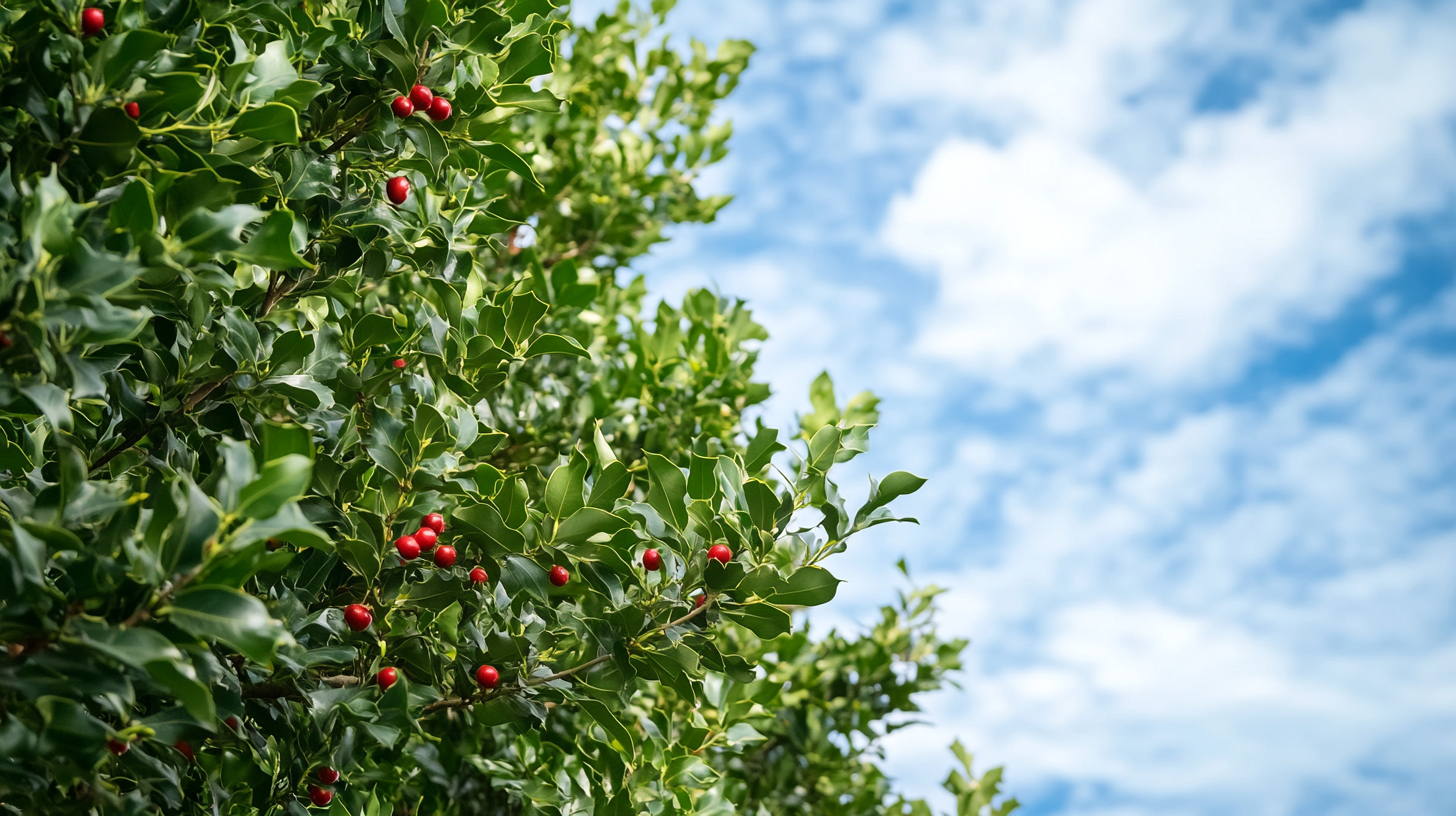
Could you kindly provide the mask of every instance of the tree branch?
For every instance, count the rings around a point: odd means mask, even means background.
[[[599,656],[576,666],[548,676],[530,678],[517,686],[489,693],[479,699],[468,697],[449,698],[425,705],[420,718],[441,709],[470,707],[478,702],[485,702],[513,689],[517,691],[573,676],[602,664],[612,659],[612,654]],[[708,600],[685,615],[679,618],[656,627],[646,632],[634,641],[654,636],[674,627],[687,623],[705,612],[711,605],[713,596],[709,595]]]

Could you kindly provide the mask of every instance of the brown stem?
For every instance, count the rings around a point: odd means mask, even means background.
[[[295,688],[285,683],[273,682],[243,685],[240,696],[244,699],[278,699],[282,698],[303,699],[303,694]]]
[[[120,445],[105,454],[92,465],[90,472],[94,473],[100,470],[125,451],[131,449],[150,433],[156,424],[156,420],[149,420],[143,424],[141,428],[125,438]]]
[[[297,282],[286,278],[279,272],[275,271],[271,273],[269,286],[261,305],[258,316],[260,320],[266,317],[278,302],[296,288]]]
[[[361,684],[361,678],[350,675],[337,675],[335,676],[328,676],[320,678],[323,683],[332,687],[338,688]]]
[[[172,421],[181,413],[192,411],[196,406],[219,386],[227,382],[232,375],[228,375],[219,380],[202,384],[187,397],[180,408],[160,417],[145,422],[142,427],[127,437],[116,447],[106,453],[91,466],[90,473],[94,474],[112,461],[121,454],[135,446],[151,432],[157,425]]]

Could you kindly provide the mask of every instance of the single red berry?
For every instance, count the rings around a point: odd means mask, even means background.
[[[104,13],[100,8],[85,8],[81,15],[81,25],[83,36],[90,37],[100,34],[104,29],[106,21]]]
[[[376,684],[382,689],[388,689],[397,682],[398,676],[397,668],[391,667],[385,667],[378,672],[376,676]]]
[[[408,180],[402,176],[397,176],[390,179],[387,183],[386,190],[389,200],[395,205],[400,205],[404,203],[409,196],[410,188],[410,184]]]
[[[708,555],[709,559],[718,561],[724,565],[728,564],[732,556],[731,550],[727,546],[719,544],[709,548]]]
[[[429,527],[422,527],[412,535],[420,546],[422,551],[428,551],[434,547],[438,539],[438,535],[436,531]]]
[[[412,104],[415,110],[423,111],[427,110],[433,101],[434,97],[432,92],[428,87],[416,84],[412,87],[409,94],[409,100]]]
[[[417,557],[420,553],[420,545],[416,539],[412,536],[407,535],[401,537],[396,540],[395,545],[400,557],[406,560],[411,560]]]
[[[449,568],[455,563],[457,554],[455,548],[447,545],[442,545],[434,552],[434,562],[438,568]]]
[[[661,555],[657,549],[648,549],[644,551],[642,558],[642,565],[649,571],[656,571],[660,569],[662,564]]]
[[[317,770],[317,776],[319,780],[325,784],[335,784],[340,778],[340,773],[335,769],[328,766],[320,766]]]
[[[106,746],[108,751],[114,755],[119,756],[126,753],[130,747],[130,742],[113,739],[107,739]]]
[[[368,608],[360,604],[349,604],[344,611],[345,622],[352,631],[362,631],[372,625],[372,613]]]
[[[422,522],[422,526],[428,527],[438,533],[445,531],[445,519],[440,513],[429,513],[424,518]]]
[[[0,332],[0,350],[7,349],[12,346],[12,342],[7,333]]]
[[[395,359],[392,364],[394,368],[398,369],[402,369],[406,367],[407,363],[404,359]]]
[[[437,122],[447,120],[450,116],[452,111],[451,104],[445,99],[441,97],[435,97],[429,106],[427,112],[428,116],[433,120]]]
[[[476,672],[476,678],[479,685],[486,689],[493,689],[498,685],[499,679],[499,672],[493,666],[487,665],[481,665]]]
[[[706,594],[701,594],[696,596],[694,602],[695,608],[702,607],[706,600]]]
[[[236,716],[230,716],[225,719],[226,726],[235,731],[240,728],[240,722]]]
[[[482,568],[478,566],[472,569],[469,574],[469,578],[473,583],[480,584],[486,583],[488,580],[488,573]]]
[[[195,754],[188,741],[184,740],[178,740],[173,746],[190,762],[196,762]]]
[[[402,96],[398,96],[392,102],[391,107],[393,114],[398,118],[406,118],[414,112],[415,107],[409,98]]]
[[[334,793],[330,790],[313,785],[310,785],[308,789],[310,799],[313,805],[319,807],[327,807],[333,799]]]
[[[140,105],[135,101],[126,103],[123,107],[126,114],[134,120],[139,118],[140,114]]]
[[[283,542],[275,538],[269,538],[266,542],[266,549],[271,552],[276,551],[283,546]]]
[[[570,574],[568,570],[559,565],[554,565],[549,572],[549,580],[554,586],[561,587],[566,585],[570,579]]]

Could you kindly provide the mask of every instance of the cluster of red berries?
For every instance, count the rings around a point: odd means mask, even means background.
[[[440,568],[450,568],[455,562],[457,554],[455,549],[447,545],[436,546],[439,534],[445,530],[444,517],[437,513],[431,513],[426,515],[422,521],[422,525],[415,533],[402,536],[394,542],[402,563],[417,557],[423,552],[434,550],[433,561]]]
[[[412,87],[408,95],[395,97],[391,105],[391,109],[395,116],[402,119],[410,116],[418,111],[426,113],[433,121],[440,122],[451,117],[452,109],[450,102],[442,97],[435,96],[429,87],[417,84]],[[411,187],[408,179],[402,176],[396,176],[389,179],[386,185],[386,194],[391,203],[397,206],[403,204],[408,198]]]
[[[327,807],[331,802],[335,793],[330,789],[311,784],[308,787],[308,792],[311,803],[317,807]],[[332,785],[337,783],[341,776],[338,770],[328,766],[320,766],[316,771],[316,775],[319,781],[325,785]]]
[[[660,553],[656,548],[644,550],[641,561],[644,568],[649,571],[658,571],[662,565],[662,559]],[[710,560],[718,561],[720,564],[727,565],[732,557],[731,549],[725,545],[718,544],[709,548],[707,556]]]
[[[448,119],[452,112],[451,104],[445,98],[434,95],[430,88],[417,84],[411,88],[408,96],[397,96],[391,104],[392,111],[396,117],[403,119],[418,111],[426,113],[431,119],[438,122]]]

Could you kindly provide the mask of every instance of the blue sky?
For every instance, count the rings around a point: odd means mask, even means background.
[[[911,793],[930,793],[944,776],[957,735],[986,763],[1001,764],[1029,814],[1150,815],[1439,814],[1456,802],[1456,261],[1456,4],[1117,0],[918,0],[682,0],[671,24],[681,36],[749,38],[761,48],[727,112],[736,125],[731,157],[703,183],[738,197],[715,225],[684,230],[640,266],[667,296],[704,283],[747,298],[773,333],[761,369],[777,389],[771,415],[790,417],[817,371],[829,369],[844,394],[870,387],[884,398],[882,426],[860,472],[909,468],[932,481],[903,508],[923,525],[878,528],[839,559],[842,596],[815,624],[850,627],[893,592],[880,576],[903,555],[919,579],[948,587],[943,628],[973,641],[962,689],[934,697],[924,725],[891,736],[887,764]]]

